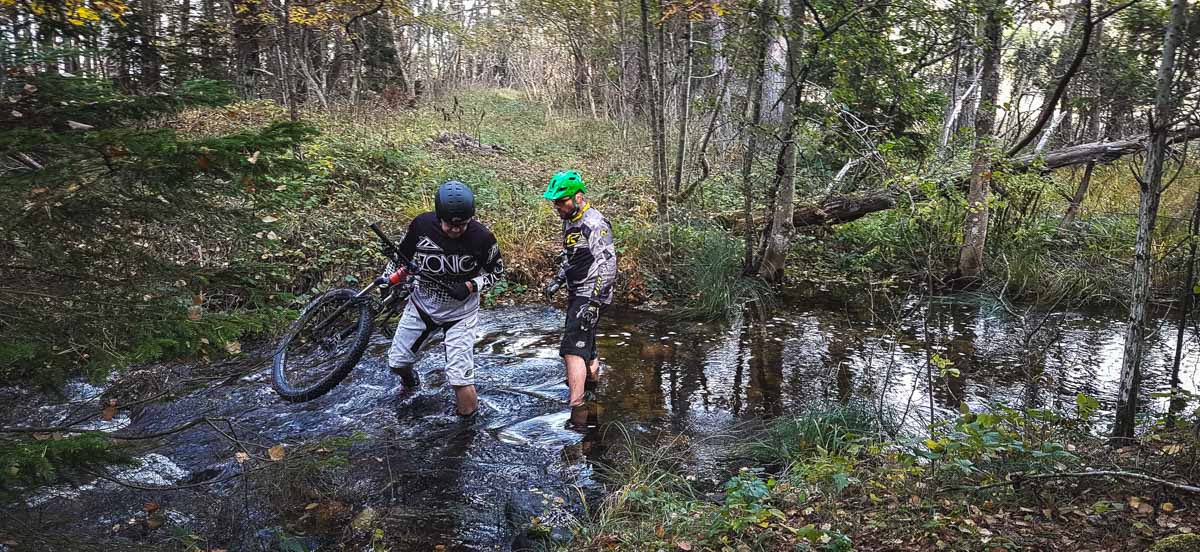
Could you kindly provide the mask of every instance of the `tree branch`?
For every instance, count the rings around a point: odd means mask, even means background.
[[[1091,17],[1092,7],[1091,0],[1083,0],[1084,12],[1084,25],[1079,47],[1070,66],[1058,82],[1053,94],[1044,103],[1037,121],[1027,134],[1014,146],[1005,154],[1010,157],[1017,154],[1036,138],[1051,118],[1059,101],[1070,82],[1081,66],[1089,47],[1095,22]]]
[[[1111,470],[1098,470],[1085,472],[1072,472],[1052,474],[1014,474],[1010,480],[1002,482],[979,486],[954,487],[942,489],[938,492],[961,490],[978,491],[1007,486],[1019,486],[1024,480],[1045,480],[1094,477],[1111,477],[1142,480],[1159,484],[1177,490],[1200,495],[1200,487],[1191,484],[1174,482],[1139,473]]]

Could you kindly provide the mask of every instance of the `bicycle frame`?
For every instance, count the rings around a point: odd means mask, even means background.
[[[323,330],[358,300],[362,300],[377,289],[383,289],[382,293],[394,286],[407,286],[399,292],[386,295],[382,301],[373,302],[371,324],[382,312],[385,322],[391,316],[399,312],[396,306],[404,304],[411,292],[411,279],[416,276],[416,271],[410,271],[410,263],[404,263],[395,245],[382,231],[379,227],[379,222],[368,225],[378,237],[383,245],[385,255],[399,268],[385,278],[377,278],[354,295],[355,302],[348,302],[340,306],[324,320],[315,326],[314,330],[319,331]],[[346,338],[353,329],[348,327],[339,338]]]

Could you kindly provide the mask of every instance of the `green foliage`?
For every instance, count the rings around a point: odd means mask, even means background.
[[[8,490],[15,486],[26,487],[53,483],[65,472],[117,463],[129,463],[131,458],[106,436],[94,434],[71,435],[67,436],[38,434],[33,439],[0,439],[0,490]]]
[[[246,331],[263,331],[284,312],[235,312],[240,308],[260,306],[270,293],[263,293],[263,284],[278,283],[284,272],[244,253],[245,230],[259,225],[254,211],[256,182],[301,168],[290,152],[315,134],[313,128],[294,122],[276,122],[261,128],[190,138],[161,125],[162,119],[188,106],[220,106],[232,100],[227,86],[213,81],[190,81],[172,90],[138,96],[121,93],[109,81],[67,76],[18,73],[4,82],[4,96],[14,98],[15,108],[0,117],[0,157],[22,160],[21,166],[7,168],[0,216],[9,222],[2,229],[0,276],[8,284],[0,290],[0,304],[12,317],[0,323],[0,381],[34,378],[48,383],[82,370],[96,376],[116,366],[204,350],[205,343],[215,349]],[[189,319],[188,307],[195,301],[220,315]]]
[[[763,307],[773,304],[773,297],[769,286],[759,279],[742,275],[743,251],[739,242],[719,229],[705,224],[671,226],[671,251],[675,252],[671,257],[670,272],[660,284],[663,292],[675,299],[671,314],[679,318],[698,319],[730,318],[738,315],[746,304],[755,303]],[[667,245],[659,243],[651,247],[659,251],[667,250]]]
[[[771,492],[778,482],[772,477],[763,478],[763,470],[759,468],[743,468],[739,473],[726,481],[722,488],[725,494],[724,501],[720,508],[714,513],[714,518],[710,526],[710,536],[719,538],[728,534],[737,534],[752,526],[768,526],[771,519],[785,520],[786,516],[779,510],[771,506]]]
[[[1018,410],[998,405],[987,412],[973,413],[969,411],[950,424],[935,426],[934,437],[926,439],[921,445],[915,445],[914,454],[937,462],[938,473],[952,479],[968,478],[974,480],[1002,479],[1007,474],[1015,472],[1049,473],[1062,470],[1078,461],[1078,457],[1067,450],[1064,435],[1075,427],[1070,421],[1049,410],[1036,409]]]
[[[878,438],[883,432],[875,415],[862,404],[852,403],[848,405],[836,405],[774,420],[766,429],[761,438],[754,441],[749,448],[753,457],[762,461],[788,464],[804,461],[819,455],[857,455],[864,445]]]

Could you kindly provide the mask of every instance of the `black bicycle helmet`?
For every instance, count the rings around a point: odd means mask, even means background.
[[[475,214],[475,202],[473,193],[465,184],[452,180],[443,184],[438,188],[435,198],[435,211],[439,220],[453,224],[461,224],[470,220]]]

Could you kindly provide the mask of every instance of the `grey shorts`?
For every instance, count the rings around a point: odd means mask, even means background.
[[[454,321],[438,323],[422,312],[410,301],[407,305],[395,333],[388,355],[388,365],[393,368],[413,366],[422,347],[437,330],[444,330],[445,368],[448,383],[453,386],[474,385],[474,373],[473,350],[476,338],[478,319],[478,309],[474,310],[464,318]]]

